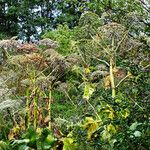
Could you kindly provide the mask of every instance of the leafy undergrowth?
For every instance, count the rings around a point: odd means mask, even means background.
[[[44,34],[43,39],[37,44],[21,44],[14,40],[1,40],[0,44],[3,62],[0,69],[0,113],[1,117],[0,124],[0,149],[5,150],[27,150],[31,149],[46,150],[50,149],[75,150],[114,150],[146,150],[150,148],[150,124],[149,111],[150,107],[149,94],[150,89],[149,82],[149,58],[148,54],[149,46],[147,40],[141,41],[139,37],[133,38],[129,33],[132,31],[124,26],[115,22],[104,24],[97,14],[91,12],[81,16],[78,27],[70,29],[65,25]]]

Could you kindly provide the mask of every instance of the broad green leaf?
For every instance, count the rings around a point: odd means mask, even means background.
[[[136,129],[138,125],[141,125],[142,123],[135,122],[130,126],[130,130],[132,130],[132,131]]]
[[[131,131],[135,130],[138,125],[138,122],[134,122],[130,127],[130,130],[133,130]]]
[[[50,144],[53,144],[56,139],[51,135],[49,134],[46,139],[46,142]]]
[[[135,131],[134,134],[135,137],[140,137],[142,133],[139,131]]]
[[[0,141],[0,150],[7,150],[8,148],[7,142],[6,144],[4,141]]]

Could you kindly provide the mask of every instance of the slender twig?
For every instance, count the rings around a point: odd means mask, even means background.
[[[93,110],[94,112],[97,116],[100,121],[101,119],[97,112],[93,106],[89,101],[90,100],[86,100],[87,102]]]
[[[116,88],[127,78],[131,75],[126,75],[123,79],[122,78],[116,86]]]
[[[148,66],[143,67],[143,69],[148,69],[146,68],[150,67],[150,64],[146,65]]]
[[[144,110],[144,108],[142,107],[130,97],[130,100],[136,104],[134,105],[137,105],[140,109]]]
[[[120,41],[117,46],[115,50],[116,52],[120,46],[128,34],[128,30],[126,33]]]
[[[9,108],[7,108],[7,111],[10,117],[11,121],[12,121],[14,126],[18,125],[17,124],[17,121],[16,123],[15,119],[12,114]]]
[[[35,76],[35,72],[34,71],[33,84],[33,90],[34,94],[35,94],[33,98],[34,108],[34,129],[36,129],[37,125],[37,100],[36,93],[37,89],[35,84],[36,80]]]
[[[103,47],[105,46],[101,46],[103,45],[99,42],[97,42],[93,36],[91,36],[94,41],[102,48],[104,49],[107,54],[109,54],[108,49],[108,45],[106,50],[106,48]]]
[[[76,106],[72,99],[71,99],[69,95],[66,91],[65,89],[64,92],[73,105]]]
[[[97,58],[94,56],[92,57],[96,59],[99,61],[100,61],[104,63],[109,67],[110,65],[107,61]]]

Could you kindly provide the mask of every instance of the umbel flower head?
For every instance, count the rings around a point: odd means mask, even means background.
[[[26,43],[21,45],[17,48],[17,52],[22,53],[26,53],[37,52],[38,50],[37,45],[28,43]]]
[[[120,41],[121,41],[125,34],[126,29],[123,25],[113,22],[114,23],[107,24],[103,26],[99,27],[98,32],[98,34],[101,38],[102,39],[106,40],[111,43],[112,42],[112,38],[114,38],[116,43]]]
[[[138,49],[141,44],[140,42],[134,39],[129,35],[130,29],[126,29],[123,25],[113,22],[102,26],[98,28],[98,32],[96,36],[93,37],[94,48],[95,47],[97,46],[102,49],[100,52],[103,56],[105,55],[106,57],[112,55],[116,53],[119,55],[124,56],[129,56],[134,51]]]
[[[10,39],[11,40],[1,40],[0,43],[0,49],[8,50],[11,49],[15,49],[19,47],[20,45],[19,41]]]
[[[53,48],[54,49],[58,47],[58,43],[50,39],[46,38],[41,40],[38,42],[38,45],[42,45],[47,47],[48,48]]]

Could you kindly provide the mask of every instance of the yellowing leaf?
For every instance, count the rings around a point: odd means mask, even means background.
[[[110,124],[108,125],[107,126],[107,130],[108,132],[113,134],[117,132],[116,131],[115,127],[111,124]]]
[[[101,135],[103,140],[109,140],[111,138],[111,134],[106,130],[103,130]]]
[[[19,134],[20,130],[20,127],[17,125],[13,127],[10,131],[8,135],[9,140],[14,139],[15,136]]]
[[[93,121],[94,121],[92,117],[86,117],[85,120],[87,123],[93,123]]]
[[[84,69],[86,74],[89,74],[91,72],[89,67],[87,67]]]
[[[84,86],[84,91],[83,98],[87,100],[89,100],[89,99],[95,90],[94,87],[94,85],[90,83],[86,83],[85,88]]]
[[[114,117],[114,114],[111,110],[108,116],[109,119],[110,117],[111,121]]]
[[[72,71],[76,73],[77,75],[82,74],[82,72],[79,66],[75,65],[74,65],[72,69]]]
[[[75,148],[74,140],[71,138],[64,138],[63,142],[64,146],[63,144],[63,150],[74,150]]]
[[[85,120],[85,124],[83,125],[86,130],[87,128],[87,131],[88,137],[86,138],[91,139],[92,134],[99,128],[100,122],[96,120],[92,120],[94,119],[91,117],[86,117]]]
[[[127,75],[130,77],[132,76],[132,73],[128,71]]]
[[[110,75],[109,75],[105,77],[104,80],[104,87],[105,89],[109,89],[111,86]]]
[[[115,126],[112,125],[112,124],[108,124],[110,125],[104,126],[104,131],[103,129],[101,136],[102,134],[102,139],[104,140],[108,140],[110,143],[110,140],[112,136],[112,135],[116,133],[116,129]]]
[[[103,111],[108,113],[108,119],[109,117],[112,121],[113,120],[115,116],[114,117],[114,112],[113,108],[109,105],[107,105],[107,108]]]
[[[130,113],[128,108],[125,109],[120,112],[120,113],[122,117],[126,119],[129,115]]]

